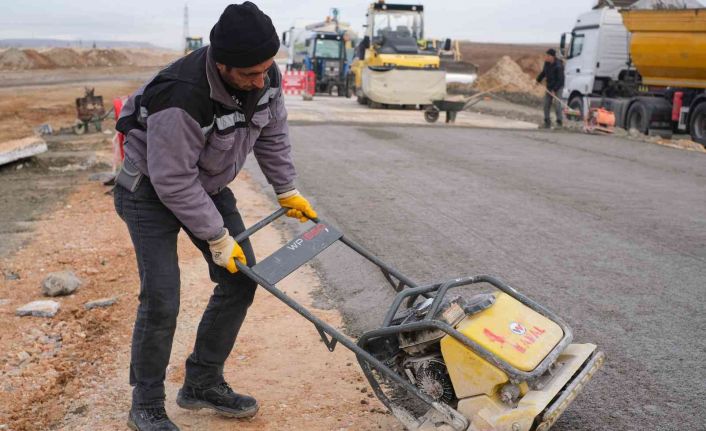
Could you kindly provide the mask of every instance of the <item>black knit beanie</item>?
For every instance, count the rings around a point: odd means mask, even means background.
[[[239,68],[255,66],[275,56],[279,49],[280,43],[279,38],[270,18],[251,2],[247,1],[240,5],[234,4],[227,6],[218,21],[211,30],[210,39],[212,56],[217,63]]]

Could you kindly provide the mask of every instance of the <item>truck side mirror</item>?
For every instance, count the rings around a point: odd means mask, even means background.
[[[560,46],[560,51],[564,54],[566,46],[566,33],[564,33],[561,35]]]
[[[369,36],[365,36],[362,41],[362,45],[364,49],[365,50],[369,49],[371,43],[370,38]]]
[[[450,38],[446,38],[444,43],[443,50],[446,51],[451,51],[452,47],[452,42]]]
[[[282,34],[282,39],[281,37],[282,43],[283,45],[287,46],[287,31],[284,31]]]

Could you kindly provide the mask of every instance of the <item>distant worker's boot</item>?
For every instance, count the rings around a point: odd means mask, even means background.
[[[168,417],[164,408],[165,407],[156,407],[154,408],[132,408],[129,413],[127,424],[131,430],[140,431],[179,431],[179,429]]]
[[[550,129],[551,127],[551,122],[549,121],[545,121],[542,126],[543,129]]]
[[[224,382],[216,386],[206,389],[199,389],[191,387],[186,384],[179,390],[176,401],[179,406],[185,409],[196,410],[203,408],[208,408],[213,410],[222,415],[235,418],[246,418],[254,416],[257,412],[259,408],[257,401],[252,397],[235,393],[226,382]]]
[[[557,124],[557,128],[563,128],[563,121],[558,121]]]

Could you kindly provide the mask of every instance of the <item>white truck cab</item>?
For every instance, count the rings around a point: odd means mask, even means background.
[[[565,85],[562,96],[575,108],[580,107],[582,97],[593,94],[603,94],[613,82],[619,81],[629,68],[629,33],[623,24],[622,17],[616,8],[602,7],[583,14],[578,18],[571,34],[571,41],[565,54],[566,58],[565,71]],[[565,34],[562,38],[562,50],[565,50]]]

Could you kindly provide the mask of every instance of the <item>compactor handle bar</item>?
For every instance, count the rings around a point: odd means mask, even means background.
[[[339,240],[359,254],[381,269],[385,277],[395,290],[400,293],[405,287],[417,287],[416,283],[393,267],[387,264],[378,258],[366,249],[354,241],[342,235]],[[268,216],[253,225],[235,237],[235,241],[239,243],[247,239],[255,233],[278,219],[287,213],[288,208],[280,208]],[[321,223],[317,217],[309,219],[316,224]],[[240,270],[240,264],[236,260],[236,264]]]

